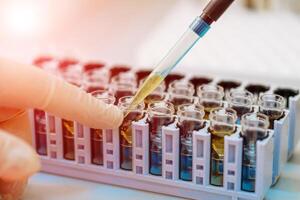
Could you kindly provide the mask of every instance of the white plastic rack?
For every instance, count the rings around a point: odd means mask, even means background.
[[[96,165],[91,162],[91,136],[90,129],[74,121],[74,135],[75,157],[75,161],[65,160],[63,157],[63,148],[62,119],[49,113],[45,114],[45,124],[47,146],[46,155],[41,156],[42,164],[42,171],[60,175],[100,182],[148,191],[194,199],[203,199],[210,200],[214,199],[223,200],[262,200],[271,185],[276,183],[284,166],[288,159],[292,156],[295,145],[299,140],[300,124],[300,94],[288,98],[289,106],[285,111],[284,117],[279,120],[275,121],[274,130],[268,130],[269,134],[267,138],[261,141],[257,141],[256,176],[255,192],[247,192],[241,190],[242,157],[243,139],[240,135],[240,127],[238,124],[235,134],[225,137],[224,150],[224,170],[223,187],[214,186],[209,184],[210,172],[210,154],[211,136],[208,130],[209,125],[209,121],[206,121],[206,126],[202,129],[193,133],[193,166],[192,181],[184,181],[179,179],[179,130],[176,124],[176,119],[172,125],[162,127],[162,176],[156,176],[149,174],[149,126],[147,122],[147,114],[143,119],[132,123],[132,151],[133,171],[128,171],[120,169],[120,142],[118,130],[103,130],[103,144],[101,151],[103,154],[103,165]],[[30,110],[29,113],[31,121],[33,137],[33,143],[36,147],[36,119],[35,110]],[[238,87],[245,88],[251,83],[247,81],[243,81]],[[271,86],[265,92],[272,92],[281,87]],[[224,79],[216,78],[211,83],[216,84]],[[186,77],[187,80],[192,77]]]

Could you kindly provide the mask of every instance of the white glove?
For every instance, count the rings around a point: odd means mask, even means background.
[[[29,145],[17,138],[20,137],[29,142],[31,141],[31,136],[28,118],[25,112],[29,108],[36,108],[41,109],[65,119],[77,121],[92,128],[116,128],[122,123],[123,117],[123,112],[113,105],[108,105],[98,100],[75,86],[71,85],[56,77],[51,75],[36,67],[15,63],[4,59],[0,59],[0,195],[7,199],[14,199],[18,198],[25,186],[27,177],[39,170],[40,164],[35,151],[31,149]]]

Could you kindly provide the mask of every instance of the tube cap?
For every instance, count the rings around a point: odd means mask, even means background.
[[[201,16],[202,19],[209,24],[210,24],[213,22],[218,20],[219,18],[227,9],[233,2],[235,0],[211,0],[206,7],[205,7]]]

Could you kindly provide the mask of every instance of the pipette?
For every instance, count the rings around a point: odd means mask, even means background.
[[[219,18],[233,2],[235,0],[211,0],[204,9],[201,15],[196,18],[183,35],[177,42],[175,45],[168,53],[154,68],[154,69],[144,82],[137,92],[132,101],[130,106],[126,109],[125,116],[148,96],[152,92],[157,88],[164,79],[171,71],[182,59],[197,42],[201,38],[205,35],[210,28],[211,24],[219,19]]]

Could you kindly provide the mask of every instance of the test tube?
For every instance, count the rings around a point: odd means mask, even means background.
[[[108,70],[105,68],[103,63],[86,63],[83,68],[84,68],[83,79],[83,83],[85,91],[86,91],[89,93],[90,93],[97,90],[104,90],[108,88],[109,78],[108,74]]]
[[[295,97],[295,96],[299,95],[299,90],[295,90],[290,88],[277,88],[274,92],[274,94],[276,94],[284,97],[286,101],[287,107],[288,109],[289,107],[289,103],[290,103],[289,101],[291,97]]]
[[[165,90],[165,84],[163,81],[155,90],[144,99],[145,107],[147,109],[149,104],[154,102],[163,101],[165,99],[166,95],[164,92]],[[139,85],[140,85],[146,80],[144,79],[141,80]]]
[[[245,89],[253,94],[254,99],[254,103],[257,103],[259,96],[265,93],[269,90],[270,90],[270,87],[266,85],[258,84],[250,84],[246,86]]]
[[[226,135],[230,135],[234,133],[236,128],[235,124],[237,119],[236,111],[230,108],[216,108],[211,111],[209,116],[210,122],[210,126],[209,130],[211,133],[211,159],[210,180],[210,184],[216,186],[223,186],[223,174],[224,152],[224,138]]]
[[[162,102],[155,102],[150,104],[147,110],[148,112],[148,118],[147,120],[149,124],[150,150],[150,159],[149,157],[150,165],[150,174],[160,176],[162,175],[162,127],[171,124],[174,120],[174,107],[172,103],[168,102]]]
[[[142,103],[138,105],[138,106],[131,110],[128,111],[130,111],[126,117],[124,118],[123,122],[119,128],[120,136],[120,168],[126,170],[132,170],[132,123],[133,121],[137,121],[143,118],[144,114],[143,109],[144,111],[144,103]],[[120,99],[118,105],[122,110],[127,111],[131,103],[133,96],[126,96],[121,98]]]
[[[253,98],[253,94],[245,90],[231,90],[227,97],[228,103],[229,103],[229,107],[235,110],[237,113],[238,118],[237,123],[240,124],[241,116],[252,111]]]
[[[257,156],[256,144],[257,140],[261,140],[265,139],[268,135],[267,131],[269,124],[268,118],[266,115],[259,113],[248,113],[244,115],[243,114],[241,122],[242,128],[241,135],[243,138],[243,149],[242,172],[242,180],[241,189],[245,191],[251,192],[255,192],[256,172],[256,154]]]
[[[192,181],[192,165],[193,167],[192,158],[192,153],[193,155],[192,148],[193,150],[192,143],[193,131],[197,131],[204,127],[205,123],[204,124],[203,118],[205,114],[204,109],[204,107],[200,105],[189,104],[185,104],[178,107],[178,111],[177,114],[179,118],[178,122],[178,126],[180,130],[180,179],[187,181]]]
[[[133,96],[136,90],[136,84],[135,79],[129,76],[127,77],[124,75],[119,74],[119,75],[112,78],[112,90],[115,95],[116,99],[116,103],[118,103],[120,98],[126,96]]]
[[[103,165],[103,130],[101,129],[95,129],[91,128],[90,130],[91,136],[91,160],[92,164],[99,165]],[[114,95],[106,90],[99,90],[92,92],[91,95],[104,102],[107,104],[113,104],[115,103],[115,99]]]
[[[214,80],[208,77],[201,76],[197,76],[195,77],[194,77],[189,80],[194,86],[194,88],[197,88],[202,85],[211,83],[211,82]]]
[[[171,84],[170,84],[168,89],[169,97],[170,102],[174,105],[176,111],[179,105],[180,105],[192,103],[194,102],[194,98],[193,96],[195,91],[194,88],[193,84],[187,81],[174,80]]]
[[[204,84],[206,85],[201,85],[198,89],[197,93],[199,98],[199,103],[204,106],[205,114],[204,119],[208,120],[209,118],[210,111],[215,108],[220,107],[221,107],[223,103],[222,102],[224,95],[224,89],[220,86],[216,85]]]
[[[44,111],[42,110],[35,109],[34,112],[34,120],[35,134],[36,146],[36,150],[39,155],[47,155],[47,145],[46,120],[46,115]]]
[[[279,120],[283,115],[284,114],[285,102],[286,102],[283,96],[272,94],[264,94],[260,96],[259,101],[259,111],[269,117],[269,129],[273,129],[274,127],[274,122],[275,120]]]
[[[113,77],[117,76],[122,73],[127,72],[129,72],[131,69],[131,67],[127,65],[115,65],[111,67],[109,71],[110,73],[110,79],[111,81]]]
[[[64,159],[69,160],[75,160],[75,153],[74,134],[74,122],[70,120],[64,119],[62,119],[62,125],[63,145],[63,155]],[[82,84],[81,74],[76,73],[78,72],[77,70],[73,72],[61,75],[65,78],[65,80],[70,83],[81,88]]]
[[[241,83],[237,81],[224,80],[219,82],[216,84],[220,86],[224,89],[225,97],[229,95],[227,94],[229,94],[231,90],[236,89],[239,87],[240,87]]]
[[[37,109],[33,110],[34,123],[34,127],[36,146],[36,150],[39,155],[47,155],[47,145],[46,124],[46,115],[45,111]],[[42,69],[50,73],[55,74],[56,69],[58,64],[54,61],[56,60],[50,56],[42,56],[37,58],[33,61],[33,65]]]
[[[140,70],[136,72],[137,82],[140,83],[140,87],[143,79],[144,82],[145,78],[146,78],[151,74],[152,70],[143,69],[141,70]]]
[[[182,80],[185,76],[181,74],[175,73],[171,73],[167,75],[164,80],[165,82],[166,88],[167,90],[170,84],[171,83],[176,80]]]

